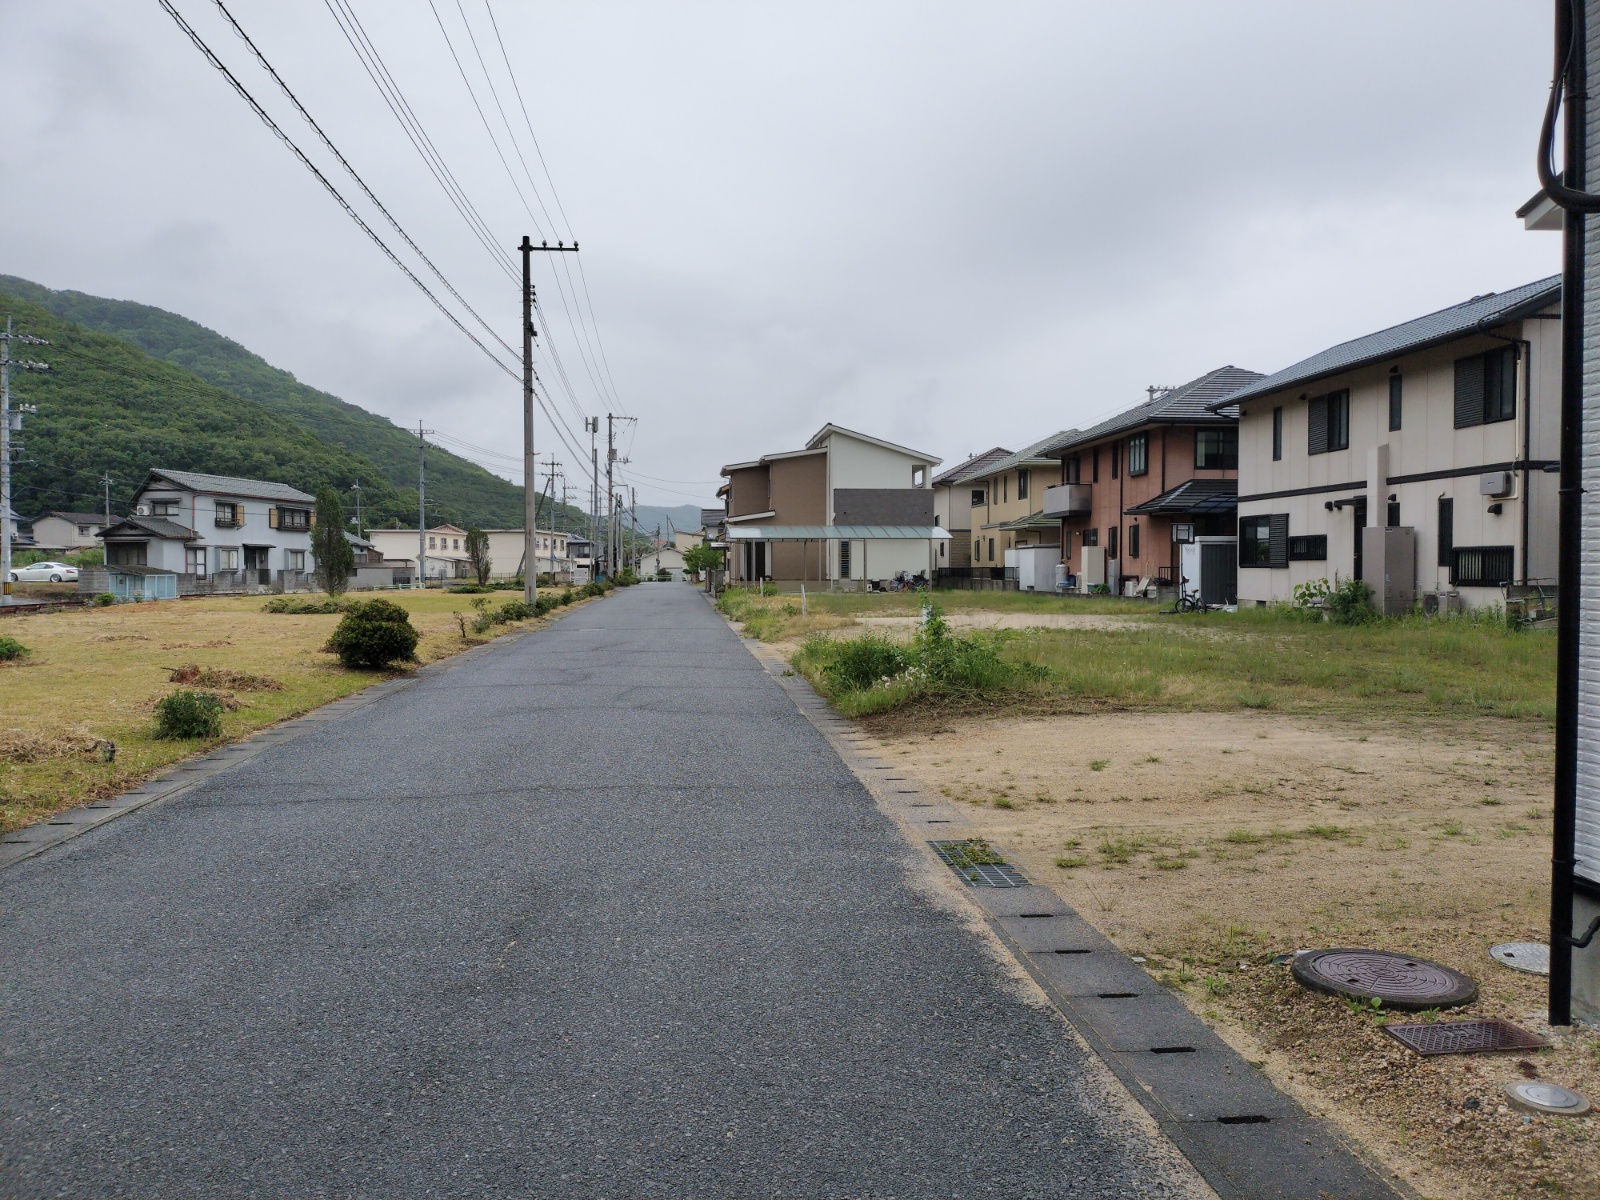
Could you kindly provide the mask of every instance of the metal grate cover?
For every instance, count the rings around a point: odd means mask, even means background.
[[[972,886],[984,886],[996,888],[1011,888],[1028,886],[1029,882],[1018,870],[1011,866],[982,839],[967,839],[956,841],[933,841],[929,843],[935,850],[941,860],[960,875]]]
[[[1381,950],[1340,948],[1310,951],[1296,956],[1291,968],[1294,979],[1304,987],[1325,993],[1362,1000],[1378,999],[1387,1007],[1405,1010],[1455,1007],[1470,1003],[1477,998],[1477,984],[1467,976],[1428,960]]]
[[[1537,1049],[1547,1045],[1545,1039],[1506,1020],[1494,1018],[1490,1019],[1408,1024],[1391,1024],[1384,1027],[1386,1032],[1420,1055],[1427,1056]]]

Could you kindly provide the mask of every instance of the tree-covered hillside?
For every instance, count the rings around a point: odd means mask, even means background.
[[[181,368],[213,387],[240,396],[310,431],[323,443],[367,465],[362,476],[364,517],[371,503],[369,524],[388,524],[391,518],[413,527],[416,520],[416,436],[383,417],[304,384],[233,341],[179,315],[146,305],[49,288],[15,277],[0,275],[0,308],[12,297],[34,304],[74,324],[136,346],[152,358]],[[429,448],[427,483],[430,519],[502,529],[522,526],[522,489],[463,458],[435,446]],[[577,509],[562,509],[565,528],[587,528],[587,519]]]
[[[347,494],[350,483],[361,482],[365,524],[416,525],[416,444],[413,436],[375,414],[303,385],[238,345],[184,318],[151,307],[49,289],[12,277],[0,276],[0,320],[13,315],[17,329],[51,340],[52,346],[31,348],[30,356],[51,363],[49,373],[14,372],[13,399],[39,405],[39,416],[27,418],[13,505],[26,516],[55,509],[100,509],[100,475],[113,474],[112,507],[120,511],[151,466],[279,480],[310,492],[327,483]],[[488,527],[521,527],[522,489],[431,444],[428,451],[428,521]],[[560,518],[566,528],[587,529],[587,516],[563,505]]]

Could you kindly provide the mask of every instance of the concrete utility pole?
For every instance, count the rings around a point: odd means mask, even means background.
[[[617,494],[614,479],[614,465],[628,463],[630,459],[617,455],[615,443],[615,422],[635,422],[637,418],[607,413],[608,450],[607,475],[608,502],[611,510],[608,519],[607,554],[608,574],[615,574],[622,561],[619,543],[621,539],[621,519],[623,507]]]
[[[597,436],[599,425],[599,418],[585,418],[586,431],[591,433],[592,478],[590,502],[590,579],[598,578],[599,551],[598,528],[598,463]]]
[[[532,358],[535,330],[533,322],[535,294],[531,279],[531,262],[533,252],[555,253],[578,252],[578,242],[567,248],[562,241],[554,248],[543,242],[537,247],[525,235],[519,247],[522,256],[523,378],[523,408],[524,430],[523,464],[524,482],[524,602],[532,607],[537,600],[537,467],[534,430],[534,389],[535,375]]]
[[[639,570],[640,562],[640,553],[638,547],[637,495],[637,488],[630,485],[630,532],[629,555],[633,572],[637,575]]]
[[[358,537],[363,536],[362,531],[361,506],[361,486],[359,480],[351,485],[350,489],[355,493],[356,513],[355,517],[356,533]]]
[[[104,489],[104,515],[106,528],[110,526],[111,520],[110,487],[114,481],[108,472],[103,474],[101,481]]]
[[[27,370],[49,370],[47,364],[26,360],[14,360],[10,354],[11,341],[35,345],[49,345],[45,340],[12,331],[12,319],[8,316],[4,334],[0,334],[0,603],[11,604],[11,584],[13,529],[12,489],[11,474],[13,433],[20,432],[23,415],[37,412],[32,405],[21,405],[13,412],[10,399],[10,372],[12,368]]]
[[[425,506],[425,436],[427,432],[419,419],[418,435],[419,439],[419,546],[418,562],[419,570],[416,586],[423,589],[426,585],[426,529]]]
[[[547,491],[552,507],[552,519],[549,524],[550,542],[550,553],[552,581],[553,586],[555,570],[555,547],[554,536],[557,514],[555,492],[555,484],[558,468],[562,465],[551,455],[546,461],[549,482]]]

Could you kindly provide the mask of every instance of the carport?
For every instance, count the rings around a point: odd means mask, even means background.
[[[854,524],[850,525],[800,525],[778,526],[729,525],[725,533],[730,547],[742,544],[770,542],[795,542],[807,545],[813,542],[862,544],[860,579],[864,582],[870,579],[870,544],[874,541],[925,541],[928,546],[928,562],[926,576],[931,585],[934,574],[934,547],[937,542],[950,540],[951,534],[939,526],[920,526]],[[810,580],[805,578],[805,556],[802,555],[802,586]]]

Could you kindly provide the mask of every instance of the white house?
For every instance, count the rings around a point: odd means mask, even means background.
[[[1410,606],[1411,596],[1442,607],[1499,603],[1506,584],[1554,580],[1557,572],[1557,504],[1560,377],[1559,276],[1497,294],[1487,294],[1380,332],[1339,344],[1246,386],[1212,407],[1239,405],[1238,594],[1241,603],[1289,600],[1295,586],[1318,578],[1364,578],[1394,612]]]
[[[444,523],[425,531],[426,578],[435,580],[466,579],[473,575],[465,546],[467,529]],[[490,572],[492,578],[513,578],[522,572],[525,549],[524,529],[491,529],[485,531],[489,540]],[[539,529],[536,536],[537,569],[539,573],[555,572],[558,579],[569,581],[573,567],[568,548],[568,533]],[[418,531],[413,529],[369,529],[367,536],[387,561],[408,560],[414,563],[418,560]]]
[[[313,497],[288,485],[272,482],[153,468],[133,496],[133,514],[102,530],[98,536],[105,546],[107,564],[150,568],[176,574],[180,593],[303,588],[312,566],[310,549]]]
[[[35,519],[33,523],[33,539],[35,548],[51,551],[68,552],[99,546],[98,535],[111,524],[105,515],[97,513],[54,511]]]
[[[933,478],[935,523],[950,532],[951,539],[937,565],[941,568],[967,569],[973,565],[972,549],[974,508],[986,505],[988,497],[983,479],[975,478],[993,464],[1011,456],[1012,452],[1005,448],[995,447],[980,454],[974,455]]]
[[[783,583],[886,580],[901,574],[930,576],[937,563],[937,547],[949,540],[949,533],[934,524],[932,473],[940,458],[829,423],[808,441],[804,449],[765,455],[756,460],[725,465],[720,472],[728,480],[717,492],[727,503],[723,526],[730,548],[728,574],[729,582],[767,579]]]

